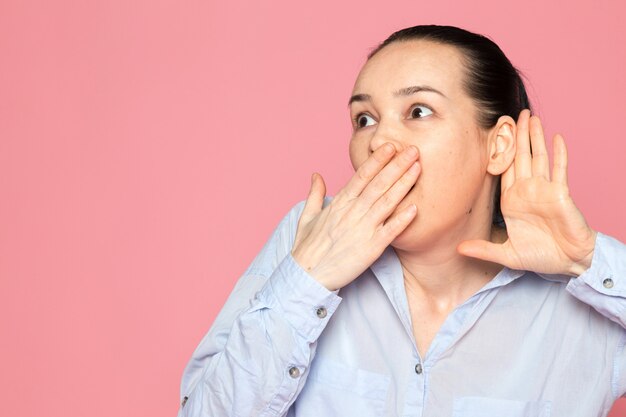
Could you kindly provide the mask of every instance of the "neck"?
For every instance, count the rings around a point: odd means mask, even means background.
[[[434,311],[443,313],[448,312],[467,299],[492,279],[502,269],[502,265],[460,255],[456,250],[456,244],[443,244],[435,245],[426,251],[409,251],[393,248],[400,260],[404,274],[404,283],[408,298],[425,303]],[[492,242],[501,242],[506,239],[504,230],[493,228],[486,232]]]

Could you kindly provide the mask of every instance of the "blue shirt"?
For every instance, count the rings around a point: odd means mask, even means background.
[[[305,200],[292,207],[236,284],[218,316],[188,362],[182,377],[179,416],[208,416],[366,417],[381,416],[424,417],[579,417],[606,416],[615,400],[626,393],[626,245],[599,232],[591,267],[578,277],[547,275],[504,268],[493,279],[450,313],[422,358],[414,340],[401,263],[391,246],[353,282],[334,292],[325,288],[297,264],[291,254],[298,222]],[[326,196],[325,205],[333,198]]]

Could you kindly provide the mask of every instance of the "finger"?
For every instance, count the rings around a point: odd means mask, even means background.
[[[374,204],[386,194],[394,185],[409,169],[419,156],[419,150],[414,146],[409,146],[393,158],[391,162],[386,165],[365,188],[359,197],[355,202],[351,211],[355,217],[360,218],[370,211]],[[392,201],[391,196],[383,197],[388,203]]]
[[[365,188],[392,158],[396,151],[395,146],[389,142],[374,151],[370,156],[357,170],[343,189],[339,191],[333,200],[340,200],[344,198],[351,200],[357,198]]]
[[[302,224],[306,224],[322,210],[324,198],[326,194],[326,188],[325,183],[321,175],[317,173],[312,173],[311,184],[308,196],[305,202],[304,207],[298,222],[298,225]]]
[[[361,194],[363,200],[370,203],[369,206],[373,205],[381,196],[384,193],[391,188],[394,184],[412,165],[418,159],[419,152],[416,146],[409,146],[393,158],[392,161],[383,168],[365,188]]]
[[[367,216],[376,224],[380,224],[392,214],[400,202],[407,194],[415,184],[418,177],[421,171],[421,166],[418,162],[414,162],[410,168],[395,182],[389,190],[378,199],[367,213]]]
[[[388,246],[402,231],[406,229],[416,216],[417,210],[415,204],[410,204],[408,207],[390,217],[377,231],[376,236],[382,241],[381,244],[384,247]]]
[[[568,184],[567,173],[567,166],[568,162],[567,151],[564,139],[560,134],[556,134],[553,140],[554,161],[553,168],[553,173],[552,175],[553,181],[559,183],[567,185]]]
[[[457,252],[463,255],[488,261],[497,263],[502,265],[509,266],[508,263],[505,249],[503,244],[497,244],[484,240],[468,240],[460,243],[457,247]]]
[[[530,127],[530,134],[532,150],[532,175],[546,178],[549,182],[550,179],[549,174],[549,160],[544,137],[543,128],[540,119],[536,116],[532,116],[529,121]]]
[[[527,178],[531,177],[532,170],[531,163],[530,143],[529,138],[529,124],[530,112],[528,109],[524,109],[520,114],[517,125],[516,140],[516,146],[515,169],[516,178]]]

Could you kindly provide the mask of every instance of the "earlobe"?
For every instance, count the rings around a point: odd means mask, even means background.
[[[497,123],[491,130],[489,134],[489,152],[489,163],[486,171],[493,175],[499,175],[506,171],[510,165],[514,162],[516,147],[516,124],[513,118],[505,115],[500,117]]]

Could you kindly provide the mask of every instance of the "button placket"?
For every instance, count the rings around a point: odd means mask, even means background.
[[[415,366],[415,371],[418,375],[421,374],[422,374],[423,370],[421,363],[417,363]]]

